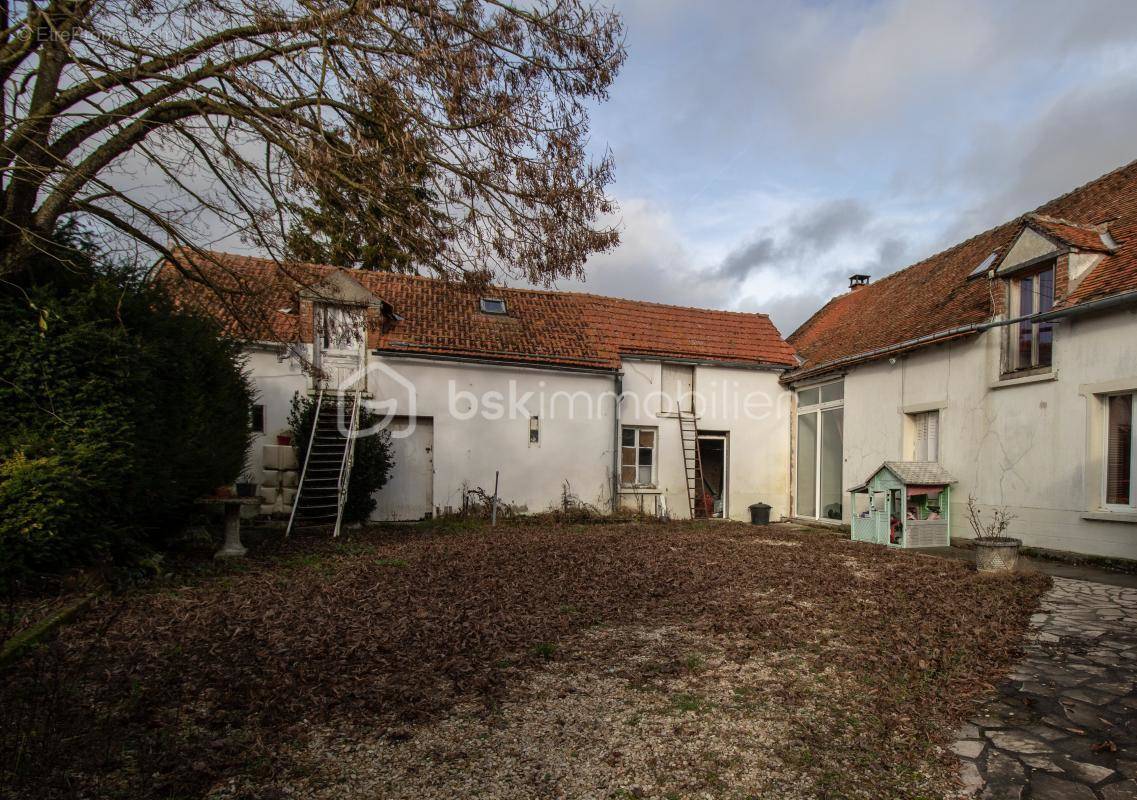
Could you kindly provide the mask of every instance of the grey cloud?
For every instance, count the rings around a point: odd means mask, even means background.
[[[955,178],[980,199],[960,213],[956,221],[946,230],[941,243],[947,245],[1030,210],[1044,202],[1137,158],[1137,146],[1131,136],[1118,134],[1137,129],[1137,77],[1096,86],[1075,88],[1056,98],[1036,116],[1012,128],[990,128],[978,140]]]
[[[899,237],[891,236],[882,240],[878,247],[878,257],[875,264],[866,265],[865,273],[877,277],[882,277],[908,264],[911,260],[910,255],[911,247],[908,241]]]
[[[733,251],[724,259],[717,272],[720,277],[740,281],[744,279],[755,270],[773,263],[778,256],[779,249],[772,237],[766,236]]]
[[[802,251],[826,252],[843,239],[862,233],[873,218],[873,214],[864,203],[855,199],[847,198],[825,202],[803,215],[789,226],[790,240]]]
[[[840,288],[833,288],[831,283],[822,282],[814,284],[817,288],[812,291],[768,299],[749,297],[740,304],[741,310],[755,311],[768,314],[783,338],[787,337],[834,296],[840,292]]]
[[[763,227],[754,239],[729,253],[714,272],[716,277],[740,282],[764,269],[784,269],[807,258],[822,258],[840,243],[866,235],[873,220],[873,214],[863,202],[852,198],[845,198],[820,203],[795,215],[776,229]]]

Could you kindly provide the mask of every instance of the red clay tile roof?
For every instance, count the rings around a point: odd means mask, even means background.
[[[793,367],[798,363],[793,352],[766,315],[679,307],[576,293],[490,287],[482,292],[456,282],[407,275],[344,270],[348,275],[394,309],[400,320],[369,334],[369,347],[393,351],[608,369],[618,368],[622,354]],[[336,268],[309,264],[279,265],[272,260],[220,253],[183,254],[181,263],[189,277],[167,261],[159,266],[155,280],[166,284],[177,301],[223,320],[230,334],[249,339],[286,342],[311,339],[311,320],[296,311],[298,287],[314,285]],[[485,296],[505,299],[507,315],[481,313],[478,300]],[[233,291],[219,293],[192,278],[196,273]]]
[[[919,337],[935,337],[967,324],[987,321],[993,314],[989,280],[967,278],[993,251],[1002,256],[1025,224],[1033,224],[1057,240],[1078,249],[1104,253],[1101,260],[1067,297],[1057,299],[1056,308],[1073,307],[1117,293],[1137,290],[1137,160],[1049,202],[1029,214],[995,227],[933,256],[868,285],[834,298],[788,337],[805,363],[787,377],[800,377],[831,362],[883,357]],[[1112,251],[1102,243],[1099,232],[1105,230],[1117,245]]]
[[[1062,220],[1035,213],[1027,215],[1026,222],[1030,225],[1038,229],[1058,242],[1084,251],[1107,253],[1113,250],[1102,237],[1106,230],[1104,225],[1092,227],[1074,224],[1066,220]]]

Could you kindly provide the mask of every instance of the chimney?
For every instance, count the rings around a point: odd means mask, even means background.
[[[849,276],[849,287],[850,291],[854,291],[863,287],[869,283],[870,276],[866,274],[854,274]]]

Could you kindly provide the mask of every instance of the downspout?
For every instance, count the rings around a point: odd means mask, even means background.
[[[614,401],[614,417],[612,475],[611,489],[612,493],[611,499],[612,513],[619,512],[620,461],[621,435],[621,421],[622,371],[617,370],[614,375],[615,396]]]

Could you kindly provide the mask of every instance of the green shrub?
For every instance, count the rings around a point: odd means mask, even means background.
[[[363,522],[369,518],[378,503],[373,496],[386,483],[393,465],[389,431],[383,429],[372,435],[360,437],[356,443],[353,462],[343,516],[344,522]],[[293,397],[289,420],[292,433],[293,445],[297,455],[299,467],[303,468],[315,413],[315,399],[295,393]],[[373,429],[380,424],[382,418],[362,408],[358,424],[360,430]]]
[[[130,561],[161,545],[182,526],[194,499],[234,480],[243,467],[249,440],[250,383],[242,368],[238,344],[220,339],[213,321],[178,312],[167,298],[126,271],[99,266],[87,250],[86,261],[68,270],[32,270],[0,290],[0,450],[0,577],[10,581],[34,572],[56,572],[99,561]]]

